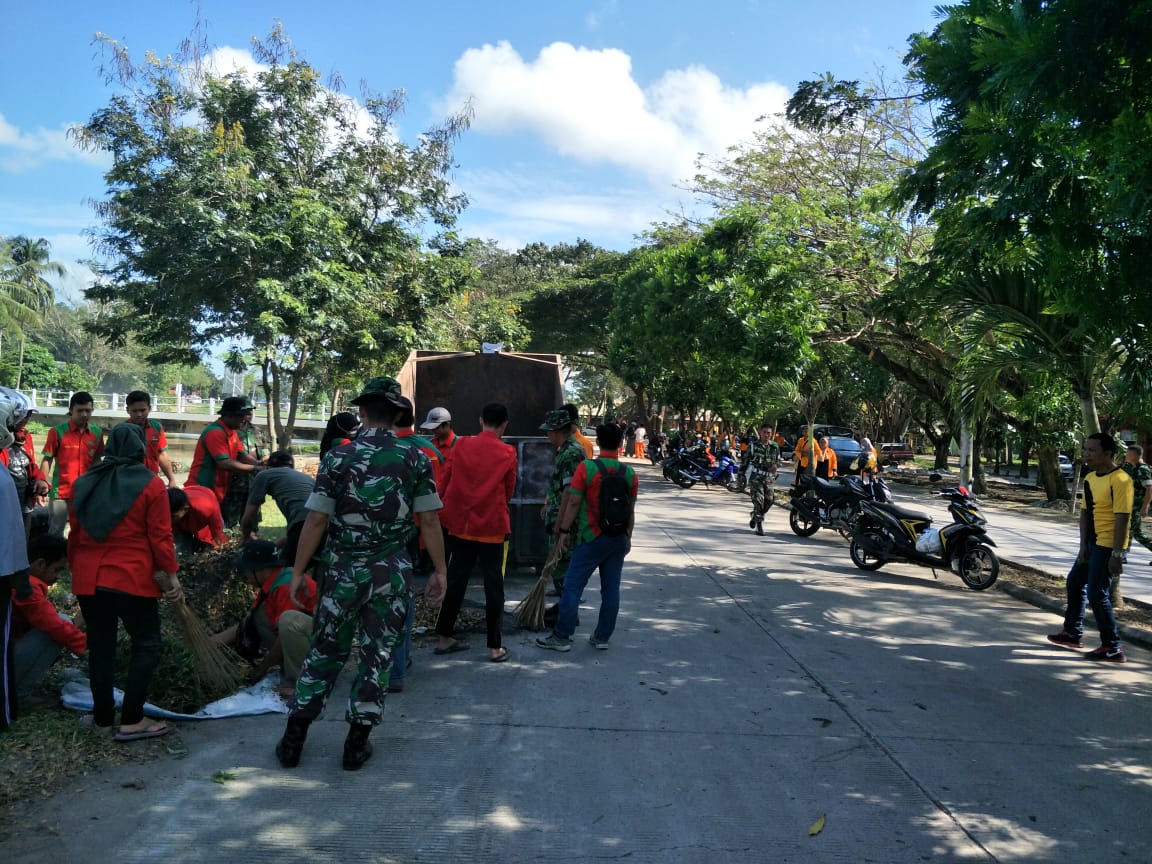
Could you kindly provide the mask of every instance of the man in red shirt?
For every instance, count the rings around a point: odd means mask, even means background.
[[[539,647],[562,652],[570,651],[581,597],[593,570],[599,568],[601,583],[601,604],[596,628],[588,641],[596,649],[606,649],[615,628],[619,610],[621,578],[624,559],[630,550],[638,485],[635,470],[619,461],[619,450],[624,434],[619,425],[608,423],[597,427],[597,441],[600,451],[599,459],[583,461],[573,476],[563,510],[557,522],[562,545],[574,538],[575,545],[565,578],[557,622],[553,633],[535,640]],[[605,525],[601,508],[603,485],[606,474],[622,475],[628,490],[627,518],[614,527]]]
[[[36,413],[35,409],[28,409],[21,420],[17,422],[12,431],[13,441],[8,447],[0,448],[0,464],[7,468],[15,484],[24,522],[25,538],[29,535],[31,514],[41,499],[49,493],[50,486],[46,477],[35,461],[35,447],[31,434],[26,430],[29,418]]]
[[[42,452],[43,459],[40,467],[43,474],[51,477],[51,491],[49,532],[62,535],[68,523],[69,509],[73,483],[104,454],[103,431],[97,426],[88,424],[94,409],[94,400],[90,393],[78,390],[69,399],[69,421],[50,428]]]
[[[168,453],[168,444],[163,426],[156,420],[150,419],[151,403],[150,395],[146,391],[138,390],[128,393],[125,399],[125,406],[130,422],[144,429],[146,446],[145,457],[145,466],[154,473],[161,472],[167,480],[169,488],[180,488],[176,482]]]
[[[80,656],[87,650],[87,638],[84,632],[59,613],[47,595],[49,587],[56,583],[60,572],[67,564],[67,543],[61,535],[43,534],[31,540],[28,550],[30,581],[33,595],[24,599],[19,598],[14,589],[12,598],[13,654],[15,681],[18,698],[25,698],[36,688],[63,649]]]
[[[209,424],[201,434],[195,449],[192,465],[185,485],[203,487],[213,490],[218,502],[223,502],[227,493],[232,475],[236,473],[249,473],[262,470],[262,466],[246,454],[236,430],[241,426],[248,408],[246,398],[233,396],[223,400],[217,421]],[[237,524],[240,517],[239,513],[236,519]]]
[[[501,627],[504,610],[504,569],[507,541],[510,531],[509,505],[518,478],[516,449],[500,440],[508,424],[508,409],[500,403],[488,403],[482,410],[480,435],[457,439],[445,471],[444,488],[440,492],[444,505],[440,520],[449,535],[449,561],[446,593],[435,628],[439,640],[435,654],[446,654],[468,649],[468,644],[454,637],[454,625],[463,601],[471,572],[478,563],[484,578],[487,638],[490,661],[499,663],[507,659],[508,651],[502,647]]]
[[[270,541],[250,540],[241,547],[235,562],[236,569],[258,589],[259,593],[245,619],[213,637],[217,643],[235,646],[244,629],[251,629],[258,638],[263,655],[253,670],[251,679],[258,682],[273,666],[281,665],[282,675],[279,689],[282,696],[289,697],[293,695],[302,662],[309,648],[316,600],[316,585],[311,576],[305,575],[298,606],[291,595],[292,567],[283,565],[279,549]]]
[[[168,496],[174,539],[177,551],[182,553],[197,552],[205,548],[220,545],[226,541],[220,507],[212,490],[196,486],[189,486],[183,489],[169,487]]]
[[[451,427],[452,418],[449,411],[442,407],[434,407],[429,411],[425,420],[420,426],[421,431],[429,434],[433,445],[437,448],[445,462],[449,459],[458,437]],[[440,485],[440,476],[437,475],[436,480],[438,488]]]

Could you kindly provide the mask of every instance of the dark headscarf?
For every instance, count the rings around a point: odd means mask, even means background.
[[[320,454],[322,458],[333,445],[341,439],[348,438],[358,429],[360,422],[358,415],[349,412],[340,412],[333,415],[328,422],[320,444]]]
[[[143,429],[126,421],[113,428],[109,436],[103,458],[76,480],[73,487],[72,508],[79,523],[90,536],[99,542],[104,541],[123,519],[155,476],[144,464],[145,442]]]

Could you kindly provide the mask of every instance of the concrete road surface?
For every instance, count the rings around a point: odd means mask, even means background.
[[[768,536],[759,539],[747,529],[747,498],[716,490],[679,490],[645,467],[634,550],[625,568],[621,619],[608,651],[595,651],[586,641],[599,597],[593,579],[573,651],[560,655],[535,648],[532,634],[509,633],[510,662],[490,665],[478,637],[471,652],[441,658],[421,644],[406,692],[388,700],[385,723],[373,735],[377,755],[358,773],[339,769],[344,709],[339,696],[313,729],[299,769],[280,770],[271,751],[284,722],[279,716],[182,725],[188,757],[120,768],[70,784],[78,789],[37,804],[24,838],[0,848],[0,860],[13,861],[218,862],[660,862],[1059,862],[1152,861],[1152,656],[1136,646],[1127,665],[1099,666],[1044,641],[1058,620],[997,591],[973,593],[954,578],[902,565],[867,574],[851,566],[845,541],[824,531],[807,540],[792,536],[781,509],[768,514]],[[509,578],[509,603],[527,592],[531,576]],[[222,785],[211,781],[217,769],[236,775]]]

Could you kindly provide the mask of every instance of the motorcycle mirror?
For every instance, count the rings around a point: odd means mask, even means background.
[[[942,475],[934,472],[928,476],[931,483],[939,483],[942,479]]]

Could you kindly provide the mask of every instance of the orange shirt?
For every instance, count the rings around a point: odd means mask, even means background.
[[[73,482],[103,455],[104,445],[100,427],[89,425],[79,430],[70,421],[50,428],[41,454],[53,458],[52,490],[51,498],[71,499]]]
[[[491,431],[485,430],[475,436],[458,438],[447,464],[443,490],[439,490],[444,506],[440,514],[440,521],[449,533],[462,539],[492,543],[503,542],[510,531],[509,503],[513,497],[517,476],[517,457],[515,448],[503,442]]]
[[[243,446],[235,430],[229,428],[215,420],[205,428],[197,442],[186,485],[200,486],[213,489],[218,501],[224,501],[231,479],[232,472],[217,464],[229,459],[238,460],[243,450]]]

